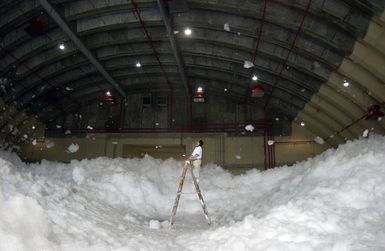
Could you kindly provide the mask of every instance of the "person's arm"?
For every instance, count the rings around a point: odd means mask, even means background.
[[[196,147],[193,152],[188,159],[189,160],[196,160],[196,159],[199,155],[197,152],[197,147]]]
[[[191,154],[193,155],[189,155],[191,156],[187,159],[190,160],[196,160],[197,155],[195,154],[196,155]]]

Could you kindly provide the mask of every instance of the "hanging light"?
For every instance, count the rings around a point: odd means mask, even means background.
[[[193,102],[196,103],[204,103],[205,101],[204,93],[203,92],[203,88],[200,86],[198,86],[194,94],[193,98]]]
[[[32,124],[32,129],[35,130],[35,126],[33,125]]]
[[[345,79],[344,78],[343,86],[345,87],[349,87],[350,85],[349,81]]]
[[[224,92],[227,92],[229,90],[226,88],[224,88]]]
[[[305,123],[303,121],[299,124],[303,127],[305,126]]]
[[[60,50],[64,50],[65,48],[65,47],[64,43],[60,43],[58,46]]]
[[[136,63],[136,67],[139,68],[141,67],[141,63],[139,61]]]
[[[184,33],[185,35],[190,36],[192,32],[192,31],[188,26],[186,29],[185,27]]]
[[[252,77],[253,82],[254,81],[257,81],[258,79],[257,75],[254,74]]]
[[[107,91],[106,94],[107,96],[111,96],[111,95],[110,91]]]
[[[259,85],[255,85],[251,90],[251,97],[257,98],[261,98],[263,97],[265,93],[265,89],[261,86]]]

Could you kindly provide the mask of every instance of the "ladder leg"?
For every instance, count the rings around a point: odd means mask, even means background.
[[[181,194],[183,187],[184,182],[187,170],[187,164],[185,164],[179,183],[176,197],[174,203],[174,204],[171,215],[170,220],[170,228],[174,223],[177,210]]]
[[[198,181],[197,183],[196,178],[193,173],[193,168],[191,164],[190,165],[190,170],[194,185],[199,199],[204,213],[206,219],[208,223],[208,225],[211,225],[211,221],[209,217],[207,208],[205,203],[200,189],[199,186]]]

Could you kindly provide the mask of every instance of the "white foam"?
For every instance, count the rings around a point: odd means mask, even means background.
[[[371,134],[368,138],[348,142],[337,149],[331,149],[318,156],[290,167],[285,166],[262,172],[253,169],[240,176],[232,175],[216,165],[206,164],[201,171],[200,184],[213,224],[208,228],[189,176],[186,181],[173,231],[168,230],[168,221],[174,201],[179,176],[182,170],[182,163],[172,159],[161,161],[147,156],[142,159],[119,159],[99,158],[92,160],[73,161],[68,164],[44,161],[27,166],[12,154],[0,151],[0,176],[1,192],[4,196],[0,198],[0,250],[197,250],[351,250],[357,247],[361,250],[382,250],[385,245],[385,230],[383,226],[385,215],[381,210],[385,204],[385,137]]]

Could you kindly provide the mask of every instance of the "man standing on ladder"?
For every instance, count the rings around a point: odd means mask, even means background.
[[[201,165],[202,155],[202,151],[203,141],[199,139],[194,150],[190,157],[186,160],[185,165],[183,169],[182,174],[180,177],[176,196],[170,219],[170,228],[174,223],[177,210],[180,198],[182,193],[185,178],[188,168],[193,178],[193,183],[197,194],[199,199],[206,219],[209,226],[211,223],[205,203],[198,183],[199,181],[199,174]]]
[[[202,151],[203,142],[204,141],[200,140],[196,143],[196,146],[193,151],[191,155],[188,159],[190,161],[192,161],[193,169],[193,173],[196,179],[197,183],[199,183],[199,175],[202,162],[202,155],[203,149]]]

